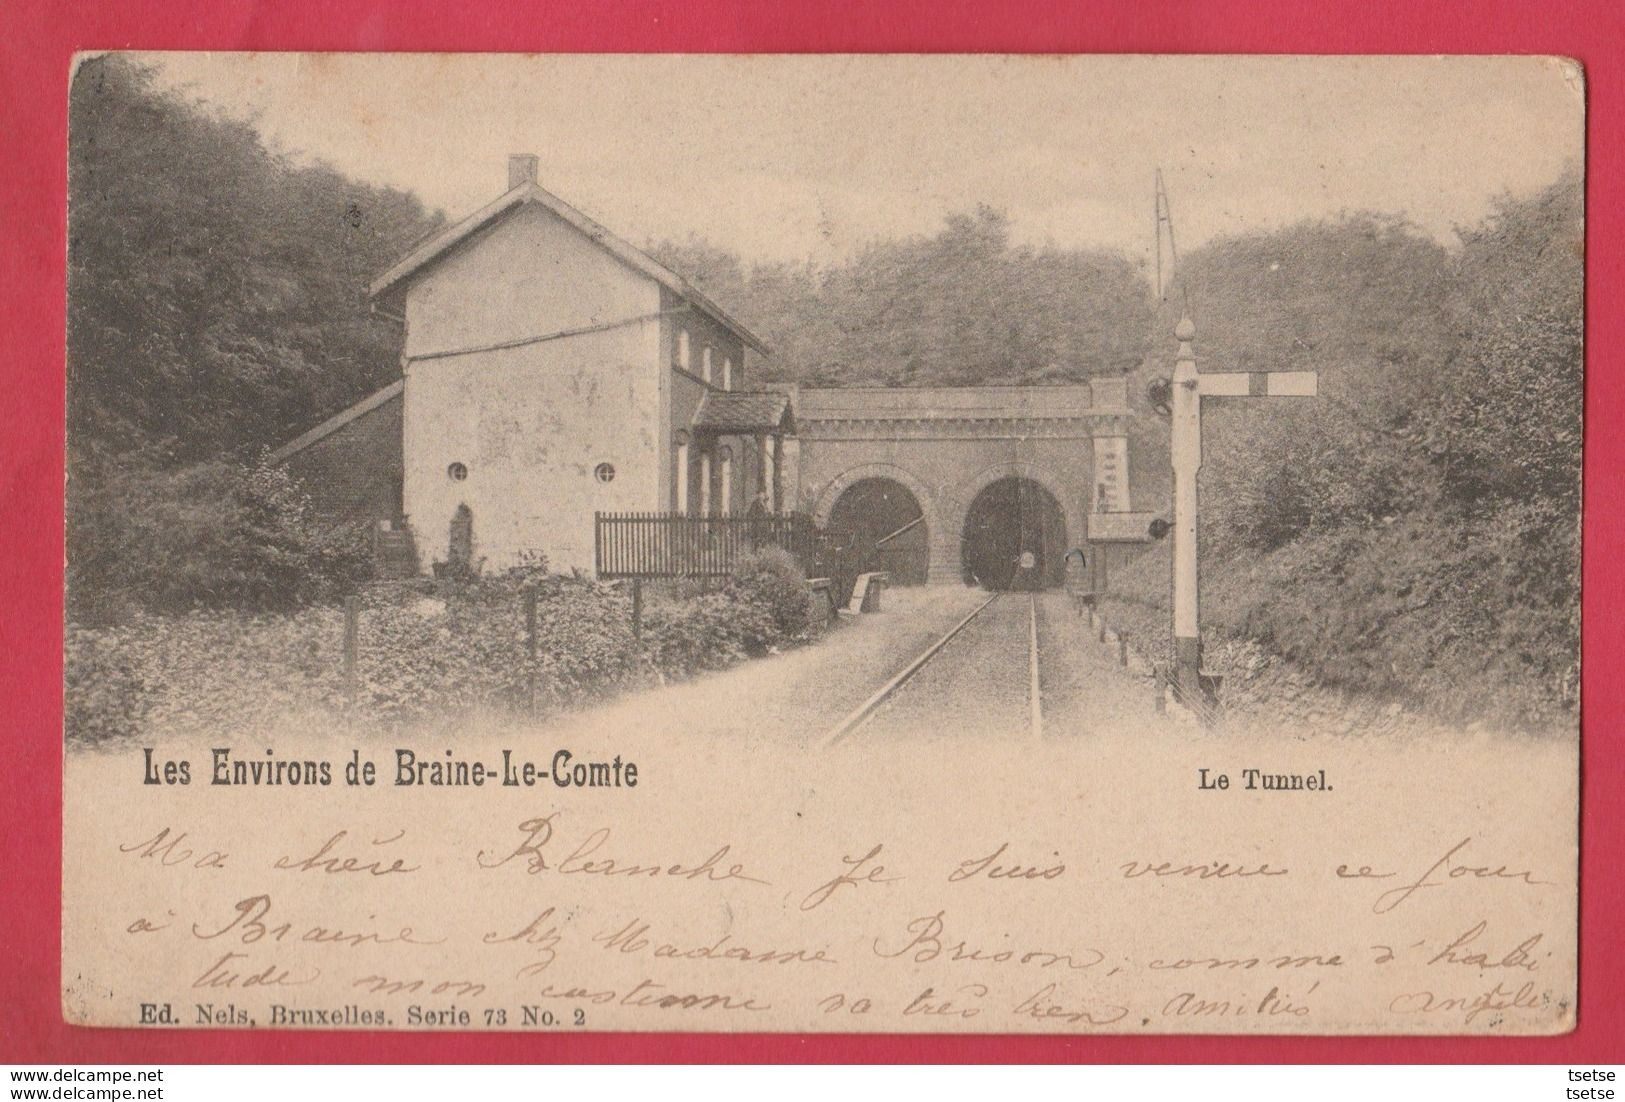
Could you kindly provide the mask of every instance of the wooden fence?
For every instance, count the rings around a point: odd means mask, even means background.
[[[761,517],[725,516],[691,516],[666,513],[600,513],[595,513],[595,561],[600,579],[630,578],[720,577],[730,575],[741,558],[755,550],[775,545],[790,552],[810,576],[818,572],[822,542],[819,530],[810,517],[799,513]]]

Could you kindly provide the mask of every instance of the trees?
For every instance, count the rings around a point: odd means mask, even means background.
[[[725,251],[700,241],[654,245],[653,254],[731,306],[774,347],[773,359],[761,367],[757,380],[827,385],[933,386],[1081,382],[1096,374],[1124,372],[1141,359],[1150,301],[1144,278],[1130,259],[1105,251],[1017,246],[1011,242],[1009,219],[1001,212],[985,206],[949,216],[936,236],[875,242],[842,265],[821,269],[803,265],[746,265]]]
[[[1185,269],[1203,369],[1317,369],[1322,395],[1312,402],[1208,402],[1205,409],[1202,535],[1205,613],[1211,626],[1261,642],[1332,683],[1411,696],[1459,718],[1490,714],[1505,722],[1545,724],[1577,703],[1582,369],[1581,180],[1572,171],[1534,196],[1502,198],[1487,220],[1459,230],[1461,248],[1448,251],[1388,217],[1361,215],[1213,242],[1191,255]],[[1165,600],[1166,563],[1148,561],[1118,578],[1147,599]],[[1159,315],[1148,374],[1169,371],[1174,308]],[[1166,426],[1142,421],[1148,458],[1166,455]]]
[[[1378,523],[1398,510],[1427,464],[1401,432],[1412,411],[1437,390],[1438,372],[1451,341],[1443,308],[1453,280],[1448,251],[1396,217],[1364,213],[1215,241],[1194,252],[1182,274],[1198,329],[1197,357],[1204,370],[1317,370],[1320,396],[1315,402],[1207,402],[1203,477],[1204,522],[1214,543],[1266,551],[1282,546],[1314,527]]]
[[[273,445],[398,375],[399,335],[395,325],[369,315],[366,283],[416,238],[439,223],[413,195],[352,182],[324,165],[299,166],[287,155],[267,149],[252,127],[156,89],[150,72],[131,58],[109,55],[81,63],[70,91],[68,416],[73,468],[136,455],[166,467]]]
[[[70,609],[100,591],[121,589],[166,608],[180,599],[174,587],[194,571],[201,604],[228,600],[219,533],[179,523],[187,519],[238,519],[244,502],[231,464],[279,443],[397,376],[400,334],[394,324],[369,315],[366,283],[416,238],[440,223],[413,195],[356,183],[322,165],[303,166],[265,147],[253,128],[156,89],[151,72],[130,58],[110,54],[80,64],[70,91],[67,389],[68,469],[67,521]],[[159,562],[174,584],[128,569],[140,550],[117,543],[162,516],[196,539],[177,541]],[[257,607],[273,600],[255,580],[282,576],[268,560],[248,563],[238,601]],[[280,544],[272,538],[253,555],[274,556]]]
[[[1459,342],[1441,374],[1440,400],[1417,416],[1414,435],[1445,474],[1443,493],[1448,508],[1466,515],[1487,515],[1510,503],[1543,500],[1575,519],[1579,513],[1583,378],[1582,182],[1576,169],[1534,197],[1501,200],[1485,223],[1465,230],[1452,313]]]
[[[68,607],[74,618],[102,622],[119,620],[131,604],[161,612],[185,612],[193,609],[236,608],[251,611],[281,611],[342,590],[372,574],[369,532],[357,524],[329,524],[316,516],[303,489],[284,467],[217,460],[165,471],[134,464],[109,469],[101,480],[80,489],[75,502],[78,539],[68,565]]]

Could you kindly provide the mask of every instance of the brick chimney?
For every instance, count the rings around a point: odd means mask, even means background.
[[[537,183],[539,161],[537,156],[532,154],[510,154],[508,161],[508,191],[525,185]]]

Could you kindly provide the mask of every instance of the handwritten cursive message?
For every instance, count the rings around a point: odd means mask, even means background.
[[[248,785],[207,800],[187,786],[154,786],[110,816],[93,814],[90,794],[116,783],[117,761],[71,762],[65,939],[69,1015],[90,1022],[151,1027],[1058,1032],[1551,1033],[1574,1022],[1573,834],[1554,819],[1541,830],[1507,830],[1480,790],[1453,792],[1406,755],[1335,763],[1342,783],[1282,818],[1281,804],[1210,806],[1123,763],[1104,767],[1083,745],[1047,750],[1046,760],[986,748],[936,749],[927,774],[903,752],[838,755],[729,756],[696,773],[678,768],[683,747],[656,741],[636,747],[644,782],[614,801],[516,786],[421,793],[380,786],[295,794]],[[1521,783],[1546,788],[1554,807],[1569,788],[1562,753],[1524,746]]]

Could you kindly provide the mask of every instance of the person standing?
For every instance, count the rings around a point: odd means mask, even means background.
[[[749,544],[753,551],[761,547],[767,535],[766,528],[766,521],[770,513],[766,491],[759,489],[747,510],[747,518],[749,522]]]

